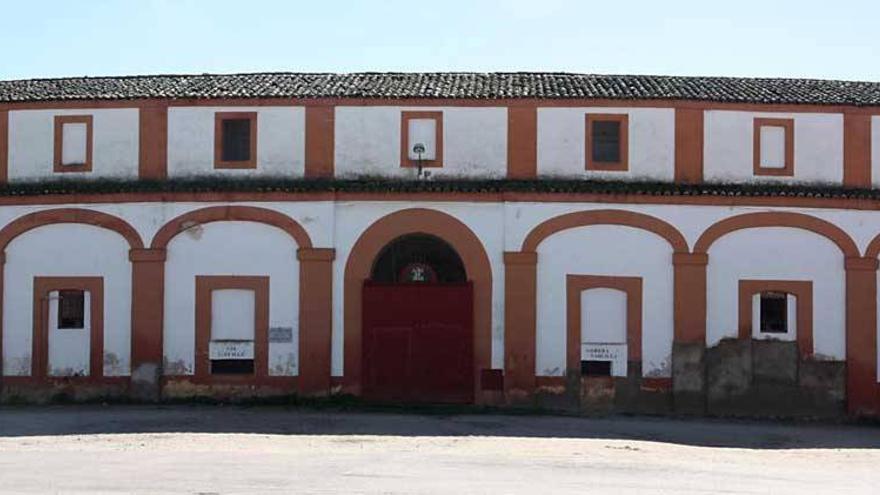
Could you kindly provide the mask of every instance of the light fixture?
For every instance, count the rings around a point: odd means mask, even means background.
[[[420,178],[422,177],[422,155],[425,153],[426,149],[425,145],[422,143],[417,143],[413,146],[412,150],[417,156],[417,162],[418,172],[417,177]]]

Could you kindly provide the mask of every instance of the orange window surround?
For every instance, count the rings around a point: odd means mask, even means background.
[[[195,380],[202,382],[254,382],[268,377],[269,280],[268,276],[215,276],[197,275],[196,280],[195,325],[196,343]],[[248,375],[211,375],[210,370],[209,349],[211,338],[212,292],[220,289],[243,289],[253,291],[255,296],[254,374]]]
[[[215,169],[255,169],[257,166],[257,112],[217,112],[215,115],[215,123],[214,144],[215,158],[214,165]],[[231,121],[239,121],[244,120],[249,122],[248,147],[248,155],[246,159],[239,159],[231,160],[224,157],[225,130]]]
[[[585,119],[585,166],[587,171],[628,171],[628,114],[586,114]],[[611,161],[599,160],[597,154],[599,143],[597,137],[602,131],[601,127],[609,125],[616,124],[618,129],[617,160]]]
[[[411,120],[431,119],[435,121],[435,145],[436,149],[434,159],[430,160],[422,160],[421,165],[423,167],[439,168],[443,166],[443,113],[439,111],[402,111],[401,115],[400,138],[400,159],[401,167],[415,167],[419,166],[418,161],[410,158],[409,153],[411,146],[416,143],[410,143],[409,134],[409,124]]]
[[[90,115],[60,115],[54,117],[54,164],[53,169],[55,173],[76,172],[92,172],[93,143],[93,117]],[[64,126],[70,124],[83,124],[86,126],[85,159],[84,163],[68,164],[64,164]]]
[[[750,340],[752,336],[752,314],[753,306],[752,297],[756,294],[764,292],[779,292],[794,295],[797,301],[796,312],[797,345],[800,355],[804,358],[812,356],[813,352],[813,331],[812,327],[813,301],[812,281],[769,280],[740,280],[738,290],[738,322],[739,326],[738,337],[743,340]]]
[[[753,161],[753,173],[757,176],[794,176],[794,119],[764,118],[754,118],[753,145],[754,154]],[[782,128],[784,133],[784,167],[770,167],[766,164],[762,163],[761,152],[762,144],[761,129],[771,127]]]

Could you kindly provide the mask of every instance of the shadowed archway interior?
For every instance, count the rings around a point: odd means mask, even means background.
[[[408,267],[424,267],[433,273],[423,281],[441,283],[459,283],[467,281],[467,275],[463,262],[454,248],[440,238],[426,234],[417,233],[405,235],[395,239],[385,246],[376,258],[372,267],[370,281],[375,282],[389,283],[414,282],[408,275]]]

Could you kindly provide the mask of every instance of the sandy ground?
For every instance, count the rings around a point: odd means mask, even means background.
[[[198,407],[69,407],[0,409],[0,493],[591,493],[880,493],[880,427],[643,418],[590,419],[550,417],[474,415],[440,416],[324,412],[282,408]]]

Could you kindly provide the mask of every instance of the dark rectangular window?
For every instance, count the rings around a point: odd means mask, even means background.
[[[611,361],[583,360],[581,363],[581,372],[582,376],[611,376]]]
[[[787,323],[787,294],[780,292],[762,292],[760,299],[760,324],[762,333],[787,333]]]
[[[247,161],[251,159],[250,155],[251,139],[251,119],[224,119],[222,122],[222,151],[221,155],[223,161]]]
[[[80,329],[84,328],[84,303],[85,305],[84,291],[80,290],[59,290],[58,313],[58,329]]]
[[[218,375],[237,375],[254,374],[254,359],[218,359],[216,360],[211,360],[211,374]]]
[[[597,120],[592,122],[592,134],[591,138],[592,148],[592,161],[599,163],[617,163],[621,161],[621,122],[617,121]]]

